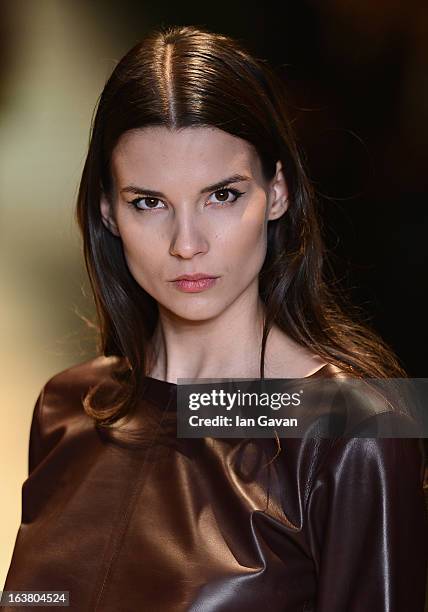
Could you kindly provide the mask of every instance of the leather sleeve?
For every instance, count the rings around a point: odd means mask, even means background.
[[[428,548],[428,522],[422,486],[423,452],[420,438],[342,438],[334,440],[313,480],[306,509],[307,513],[308,536],[318,578],[318,592],[316,612],[424,612]]]

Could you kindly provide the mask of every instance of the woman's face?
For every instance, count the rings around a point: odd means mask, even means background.
[[[259,157],[250,144],[219,129],[207,127],[185,128],[180,131],[156,126],[128,132],[122,135],[113,152],[111,161],[114,189],[112,204],[103,196],[101,202],[101,211],[105,225],[122,240],[125,257],[130,271],[137,283],[165,309],[183,319],[199,321],[217,316],[236,300],[252,290],[258,290],[258,276],[266,255],[267,241],[267,222],[282,215],[288,207],[287,190],[279,161],[276,176],[268,184],[263,179]],[[186,291],[173,282],[180,275],[202,273],[209,277],[218,277],[212,285],[204,289],[194,286],[192,292]]]

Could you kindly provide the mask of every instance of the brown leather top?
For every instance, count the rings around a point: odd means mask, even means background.
[[[109,377],[116,358],[99,357],[54,375],[44,386],[34,407],[29,450],[29,475],[22,488],[22,518],[4,590],[69,590],[70,610],[106,612],[313,612],[423,612],[427,561],[428,524],[422,488],[422,451],[417,438],[385,439],[367,438],[282,438],[282,450],[273,462],[277,447],[276,439],[237,439],[223,438],[181,439],[179,445],[148,444],[132,450],[103,439],[82,406],[82,398],[88,386]],[[163,411],[175,407],[176,384],[148,377],[148,385],[139,410]],[[332,369],[328,364],[312,376],[333,376]]]

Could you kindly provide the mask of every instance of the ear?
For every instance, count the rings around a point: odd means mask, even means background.
[[[100,205],[100,209],[103,223],[108,230],[114,235],[119,237],[120,235],[117,225],[115,221],[113,211],[113,207],[111,203],[108,198],[102,190],[101,192]]]
[[[281,161],[279,159],[276,164],[276,173],[271,183],[269,195],[269,207],[268,220],[276,219],[282,216],[288,208],[289,204],[289,197],[287,184],[283,174]]]

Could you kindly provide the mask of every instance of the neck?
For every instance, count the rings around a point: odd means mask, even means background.
[[[198,321],[185,320],[160,307],[158,324],[153,336],[151,349],[153,365],[148,373],[150,376],[175,383],[178,378],[219,378],[260,377],[260,356],[264,317],[264,305],[258,295],[250,302],[247,296],[237,300],[219,315],[208,320]]]

